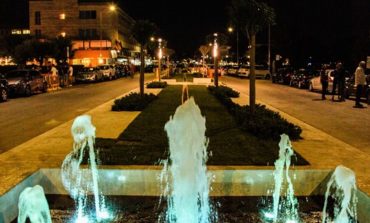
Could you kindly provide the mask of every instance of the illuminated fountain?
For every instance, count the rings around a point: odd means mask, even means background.
[[[19,211],[18,218],[18,223],[25,223],[27,218],[33,223],[52,223],[51,219],[49,207],[42,186],[37,185],[33,187],[28,187],[24,189],[20,195],[19,200],[18,207]]]
[[[206,127],[205,126],[205,119],[201,114],[199,107],[195,103],[194,98],[190,98],[182,106],[178,107],[175,114],[165,126],[169,140],[170,155],[169,160],[166,164],[162,172],[162,178],[168,181],[162,193],[167,198],[167,209],[165,218],[166,222],[187,223],[207,223],[211,221],[211,209],[209,201],[209,189],[210,183],[207,171],[206,162],[208,158],[207,153],[207,149],[208,141],[205,136]]]
[[[272,221],[277,223],[278,219],[279,212],[284,211],[282,218],[284,218],[287,222],[291,223],[298,222],[299,217],[298,214],[298,204],[297,200],[294,195],[294,190],[293,186],[292,181],[289,175],[289,170],[291,163],[291,158],[294,154],[288,135],[283,134],[279,143],[279,158],[275,162],[274,181],[275,183],[273,193],[273,203],[272,212],[265,212],[265,218],[274,220]],[[285,179],[287,183],[287,188],[285,201],[281,202],[281,192],[284,180]]]
[[[357,222],[357,201],[356,190],[357,192],[355,173],[347,167],[341,165],[336,168],[327,185],[327,189],[325,195],[325,201],[323,211],[322,222],[324,223],[333,221],[327,215],[327,205],[329,196],[331,189],[334,189],[334,193],[330,196],[335,200],[334,207],[334,215],[333,219],[334,223],[346,223]]]
[[[88,215],[86,208],[86,201],[88,193],[92,192],[94,196],[95,213],[97,221],[110,218],[109,214],[106,209],[103,195],[99,191],[98,179],[97,160],[94,149],[95,135],[95,128],[91,122],[91,117],[87,115],[76,117],[72,126],[71,131],[74,139],[73,150],[70,154],[68,154],[63,162],[61,170],[62,183],[71,196],[77,203],[77,213],[76,222],[81,223],[90,221]],[[88,153],[89,159],[89,169],[81,169],[81,163],[86,152]]]

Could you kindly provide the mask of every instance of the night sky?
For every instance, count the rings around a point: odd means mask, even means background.
[[[291,58],[292,63],[304,64],[309,56],[318,61],[341,60],[352,63],[370,54],[370,0],[364,0],[283,0],[265,0],[275,8],[277,16],[277,25],[272,28],[273,54],[278,53]],[[206,35],[215,32],[226,32],[229,21],[227,14],[227,7],[231,0],[191,0],[183,1],[155,0],[119,0],[117,1],[126,12],[136,19],[149,19],[158,25],[164,38],[168,40],[169,47],[174,48],[178,56],[193,56],[200,44],[204,43]],[[26,5],[27,0],[1,0],[0,19],[0,26],[9,23],[16,25],[28,23],[26,13],[28,9]],[[267,42],[265,30],[257,37],[257,43],[263,44]],[[240,39],[242,52],[246,52],[247,39],[241,34]],[[230,36],[230,45],[235,46],[235,36]]]

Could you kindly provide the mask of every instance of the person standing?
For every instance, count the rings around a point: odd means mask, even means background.
[[[69,66],[68,69],[68,85],[66,86],[72,86],[73,78],[73,66],[71,65],[67,65]]]
[[[342,63],[338,63],[340,64],[340,67],[338,71],[338,89],[339,101],[345,102],[345,82],[346,72],[344,68]]]
[[[326,95],[328,87],[328,75],[326,71],[327,66],[324,65],[320,73],[320,81],[322,85],[322,100],[326,100]]]
[[[344,88],[345,72],[343,68],[343,64],[340,62],[339,61],[336,65],[336,69],[332,72],[334,72],[334,76],[332,92],[332,101],[334,101],[334,97],[336,93],[336,90],[338,93],[338,100],[340,101],[344,101]],[[338,92],[337,89],[337,87],[338,88]]]
[[[361,61],[355,72],[355,77],[356,95],[356,102],[354,108],[362,108],[364,107],[360,102],[362,91],[366,81],[365,72],[365,68],[366,64],[365,61]]]

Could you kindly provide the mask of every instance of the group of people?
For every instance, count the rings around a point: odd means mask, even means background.
[[[335,95],[338,95],[338,101],[345,101],[345,79],[348,75],[341,62],[338,62],[334,71],[333,70],[333,74],[334,80],[333,78],[332,97],[333,102]],[[355,81],[356,93],[355,108],[364,108],[360,101],[363,89],[366,84],[366,77],[365,73],[366,65],[365,61],[361,61],[356,69],[355,74]],[[322,85],[322,100],[326,100],[326,95],[328,91],[329,81],[329,73],[325,71],[328,69],[328,65],[324,65],[322,70],[320,74],[320,81]]]

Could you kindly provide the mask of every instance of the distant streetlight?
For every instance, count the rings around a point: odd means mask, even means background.
[[[150,41],[154,42],[155,41],[155,37],[151,37],[150,40]]]
[[[237,27],[236,30],[236,39],[237,45],[236,49],[237,53],[236,51],[237,57],[236,55],[237,59],[237,63],[239,66],[239,31]],[[233,33],[234,32],[234,28],[233,27],[229,27],[228,30],[229,33]]]
[[[115,11],[116,10],[116,6],[112,4],[112,5],[109,6],[109,10],[111,11]]]

